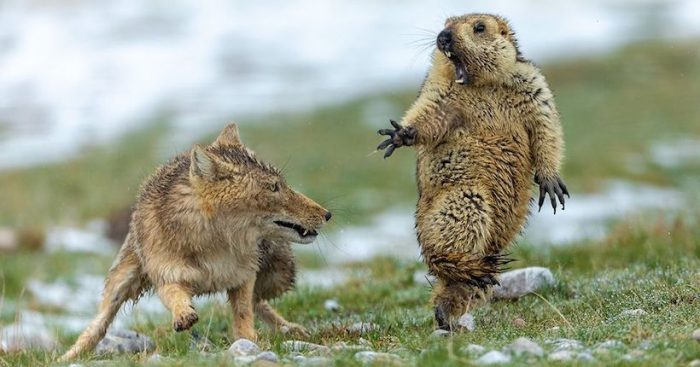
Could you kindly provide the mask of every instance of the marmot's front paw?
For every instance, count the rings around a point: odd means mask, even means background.
[[[550,196],[551,204],[556,215],[557,197],[562,206],[563,211],[565,208],[565,200],[564,195],[570,198],[568,190],[562,179],[557,176],[549,178],[542,178],[538,175],[535,176],[535,181],[539,186],[540,189],[539,194],[539,201],[538,203],[539,207],[538,211],[542,211],[541,210],[547,193]]]
[[[395,120],[389,120],[394,129],[379,129],[377,134],[390,136],[389,138],[378,145],[377,150],[381,150],[386,149],[384,156],[384,158],[391,156],[396,148],[403,146],[409,146],[415,144],[416,130],[413,126],[405,127],[401,126]]]

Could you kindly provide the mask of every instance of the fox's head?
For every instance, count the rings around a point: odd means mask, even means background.
[[[331,218],[331,213],[312,200],[289,187],[279,171],[270,165],[257,159],[252,151],[246,148],[241,141],[237,125],[231,122],[211,145],[204,147],[197,145],[192,149],[190,156],[190,182],[197,195],[201,198],[202,210],[210,216],[214,216],[241,221],[248,221],[245,225],[257,226],[264,238],[289,240],[298,243],[310,243],[317,237],[319,229]]]

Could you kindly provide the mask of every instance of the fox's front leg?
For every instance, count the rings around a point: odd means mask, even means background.
[[[171,311],[172,317],[172,322],[174,330],[179,332],[190,329],[198,320],[198,316],[192,303],[192,292],[186,287],[179,284],[167,284],[157,288],[157,293],[163,304]]]
[[[229,302],[232,308],[234,321],[233,328],[235,338],[244,338],[255,341],[257,337],[254,325],[254,315],[253,298],[254,294],[255,278],[247,281],[238,288],[228,290],[228,294]]]

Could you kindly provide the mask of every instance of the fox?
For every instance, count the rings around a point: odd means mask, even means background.
[[[296,266],[291,243],[309,244],[314,241],[323,225],[331,219],[332,214],[318,203],[291,188],[279,170],[260,160],[241,141],[239,127],[230,122],[209,146],[194,145],[189,151],[175,156],[144,181],[139,191],[131,218],[129,231],[106,277],[102,299],[96,316],[70,349],[58,359],[63,363],[93,349],[103,337],[122,305],[128,301],[136,302],[143,294],[153,291],[172,315],[172,328],[177,332],[190,329],[199,319],[192,302],[194,296],[225,291],[233,314],[233,333],[235,338],[257,339],[254,323],[254,315],[277,330],[309,336],[304,328],[283,318],[268,302],[294,287]]]

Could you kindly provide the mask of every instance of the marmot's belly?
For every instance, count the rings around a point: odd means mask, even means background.
[[[529,147],[511,137],[495,137],[468,137],[446,143],[432,149],[422,151],[418,158],[418,181],[420,196],[417,210],[420,218],[422,213],[438,210],[441,201],[434,199],[458,189],[467,189],[479,192],[491,212],[492,236],[504,246],[513,239],[521,229],[528,212],[531,183],[531,165]],[[419,227],[424,224],[418,222]]]

